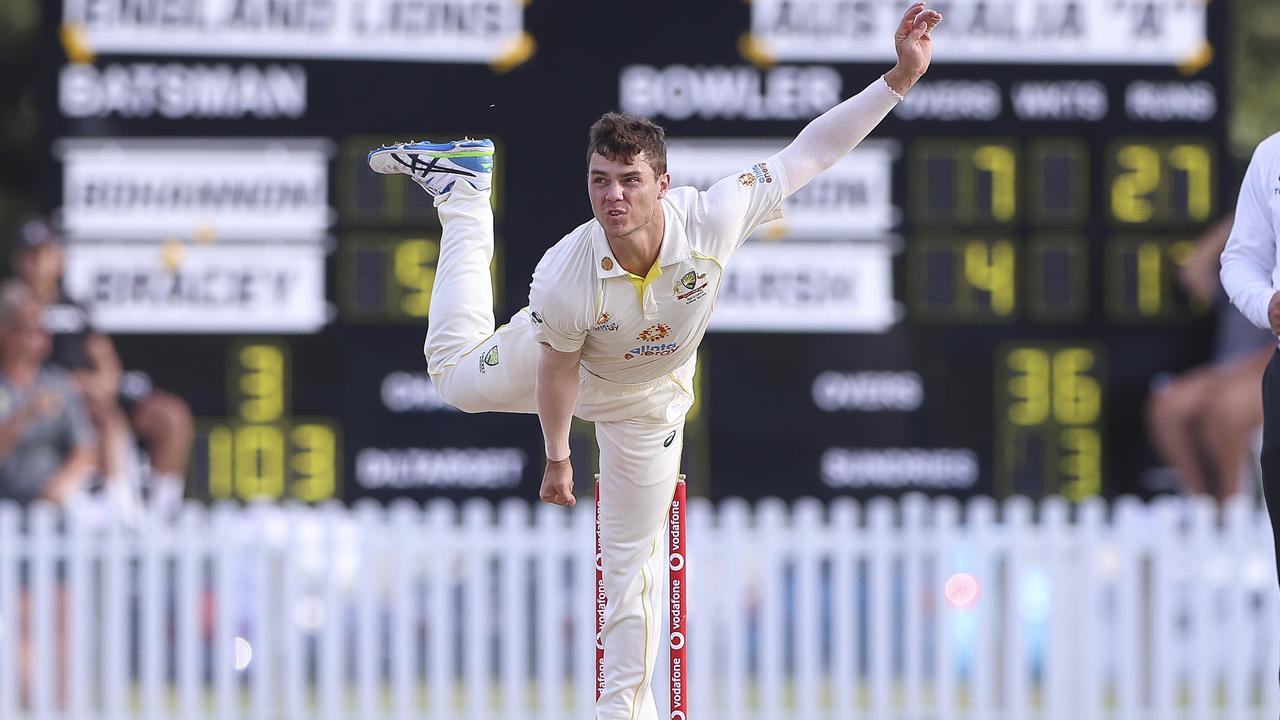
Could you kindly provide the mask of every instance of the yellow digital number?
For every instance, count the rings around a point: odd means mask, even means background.
[[[1086,425],[1097,421],[1101,412],[1101,391],[1098,381],[1086,374],[1096,365],[1094,352],[1083,348],[1068,348],[1055,353],[1053,363],[1054,415],[1058,422],[1064,425]]]
[[[274,426],[246,425],[237,429],[235,436],[235,470],[236,492],[239,497],[246,500],[266,497],[275,499],[283,496],[284,487],[285,453],[284,440],[280,429]]]
[[[1092,428],[1065,428],[1060,435],[1061,449],[1063,453],[1060,462],[1063,476],[1069,478],[1063,485],[1063,494],[1071,500],[1079,501],[1100,494],[1102,475],[1101,441],[1098,431]]]
[[[1144,315],[1151,317],[1159,315],[1163,304],[1164,265],[1162,249],[1158,243],[1149,241],[1140,244],[1136,251],[1137,298],[1138,310]]]
[[[403,241],[395,244],[394,259],[394,275],[403,292],[403,296],[400,301],[400,309],[410,317],[425,318],[428,314],[435,274],[435,265],[439,255],[439,243],[429,240],[420,239]]]
[[[991,180],[991,216],[1000,221],[1008,221],[1013,219],[1016,211],[1016,156],[1010,148],[999,145],[981,145],[974,150],[972,157],[974,168],[989,173]]]
[[[283,352],[277,347],[270,345],[254,344],[243,347],[239,353],[239,359],[244,372],[239,381],[239,386],[246,398],[240,405],[240,417],[250,423],[268,423],[279,419],[284,411],[284,380],[285,364]]]
[[[1137,223],[1150,221],[1154,215],[1154,204],[1151,197],[1161,185],[1161,158],[1156,149],[1147,145],[1125,145],[1118,150],[1117,161],[1124,170],[1113,182],[1111,192],[1113,214],[1120,222]]]
[[[1212,161],[1208,149],[1201,145],[1181,144],[1173,147],[1169,152],[1169,163],[1172,168],[1185,172],[1187,177],[1186,190],[1187,188],[1186,206],[1189,217],[1194,220],[1203,221],[1210,217],[1212,202]]]
[[[231,429],[221,425],[212,429],[207,435],[209,492],[212,499],[219,500],[232,498],[234,490],[234,482],[232,461],[233,442]]]
[[[318,424],[300,424],[293,429],[291,437],[295,450],[291,465],[298,478],[291,486],[291,496],[305,501],[316,502],[334,497],[336,485],[336,464],[337,452],[335,434],[330,427]]]
[[[1050,389],[1050,359],[1047,352],[1029,348],[1019,348],[1010,352],[1007,357],[1007,365],[1014,375],[1008,382],[1008,388],[1012,401],[1009,410],[1010,421],[1019,426],[1036,426],[1045,423],[1050,415],[1051,398]]]
[[[965,245],[963,266],[965,280],[974,288],[988,292],[990,296],[990,306],[993,313],[999,316],[1006,316],[1013,312],[1015,304],[1015,261],[1014,248],[1009,241],[998,241],[988,245],[981,241],[971,241]]]

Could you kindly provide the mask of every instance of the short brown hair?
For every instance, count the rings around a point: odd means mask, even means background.
[[[644,158],[653,169],[657,178],[667,172],[667,160],[664,129],[648,118],[628,113],[609,112],[605,114],[590,127],[587,160],[595,153],[615,162],[631,162],[643,152]]]

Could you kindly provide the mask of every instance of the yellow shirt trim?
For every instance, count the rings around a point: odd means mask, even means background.
[[[625,276],[633,285],[637,291],[639,302],[643,305],[645,291],[655,280],[661,276],[662,272],[659,260],[655,259],[645,278],[642,278],[630,272],[626,272]]]

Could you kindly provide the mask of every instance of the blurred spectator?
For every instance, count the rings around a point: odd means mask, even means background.
[[[68,297],[62,285],[64,258],[60,235],[45,221],[33,220],[22,226],[13,261],[14,270],[33,290],[37,299],[45,305],[44,325],[53,336],[52,362],[71,371],[84,395],[92,417],[103,436],[101,461],[106,478],[127,477],[135,489],[141,472],[134,461],[133,443],[127,432],[131,428],[146,449],[150,460],[149,503],[153,513],[170,516],[182,502],[185,472],[193,436],[193,422],[189,407],[179,396],[152,388],[149,376],[136,372],[125,373],[110,337],[92,330],[87,310]]]
[[[1158,384],[1149,400],[1147,417],[1150,436],[1163,461],[1175,471],[1181,491],[1191,494],[1209,493],[1221,501],[1241,491],[1240,483],[1251,440],[1263,422],[1262,398],[1258,390],[1264,370],[1274,351],[1274,337],[1254,326],[1227,303],[1220,283],[1218,259],[1230,234],[1233,218],[1227,217],[1202,234],[1187,261],[1179,269],[1178,282],[1194,300],[1214,306],[1218,318],[1212,362]]]
[[[75,501],[94,470],[94,433],[75,385],[65,371],[42,364],[50,352],[50,340],[42,325],[41,309],[28,288],[19,281],[0,282],[0,497],[26,503],[43,499],[67,506]]]

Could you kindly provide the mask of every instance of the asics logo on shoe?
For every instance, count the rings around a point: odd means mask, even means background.
[[[418,155],[409,155],[407,160],[399,154],[391,153],[392,159],[423,179],[430,173],[434,172],[458,175],[469,177],[475,177],[476,173],[463,169],[438,165],[441,158],[435,157],[430,158],[430,162],[424,163]]]

